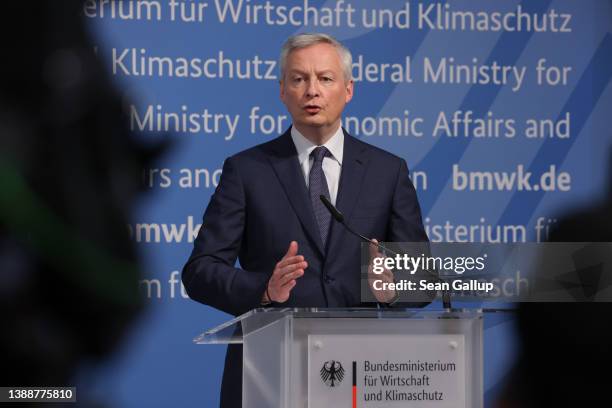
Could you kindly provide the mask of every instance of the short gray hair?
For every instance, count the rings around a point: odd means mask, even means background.
[[[329,44],[335,47],[337,51],[341,61],[344,76],[346,82],[352,80],[352,56],[350,51],[336,39],[329,35],[321,33],[303,33],[289,37],[282,47],[279,62],[281,79],[284,78],[286,62],[289,54],[295,50],[308,47],[315,44],[324,43]]]

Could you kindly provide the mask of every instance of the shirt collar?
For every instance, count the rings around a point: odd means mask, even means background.
[[[305,137],[297,130],[295,126],[291,126],[291,136],[297,151],[300,165],[304,163],[305,160],[308,160],[311,153],[317,146]],[[323,145],[330,151],[332,158],[342,166],[344,138],[342,127],[339,127],[332,137]]]

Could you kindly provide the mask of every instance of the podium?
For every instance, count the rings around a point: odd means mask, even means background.
[[[198,344],[243,344],[243,408],[275,407],[297,408],[351,407],[355,408],[418,407],[478,408],[483,406],[483,310],[367,309],[272,308],[253,310],[204,333],[193,340]]]

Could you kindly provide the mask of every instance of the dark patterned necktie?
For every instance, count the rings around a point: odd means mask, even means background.
[[[331,215],[320,199],[320,195],[324,195],[330,200],[330,196],[326,179],[323,171],[322,164],[324,157],[329,157],[331,154],[327,148],[323,146],[319,146],[312,151],[311,155],[314,159],[309,176],[309,189],[310,197],[314,213],[319,229],[324,248],[325,247],[331,221]]]

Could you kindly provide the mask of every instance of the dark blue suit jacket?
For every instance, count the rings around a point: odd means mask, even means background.
[[[282,307],[349,307],[362,306],[360,299],[360,240],[333,221],[326,248],[323,247],[295,147],[289,130],[280,137],[232,156],[225,161],[220,182],[208,206],[192,253],[183,270],[182,279],[189,296],[193,299],[234,315],[239,315],[259,306],[268,280],[277,262],[284,256],[291,240],[298,241],[298,253],[304,256],[309,266],[292,291],[289,299]],[[345,130],[344,153],[336,205],[352,228],[365,236],[383,241],[410,242],[427,240],[415,191],[409,178],[407,165],[403,159],[351,137]],[[222,388],[222,407],[241,407],[240,393],[242,357],[240,348],[229,346]],[[234,266],[238,258],[241,268]]]

